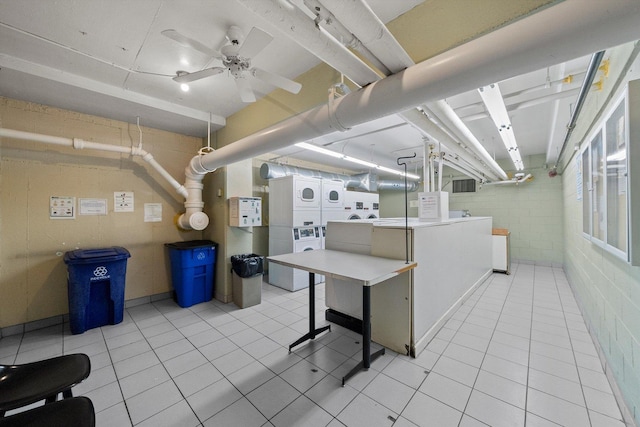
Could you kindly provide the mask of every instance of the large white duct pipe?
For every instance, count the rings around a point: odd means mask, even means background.
[[[377,180],[374,175],[368,173],[351,176],[342,174],[337,174],[287,165],[283,165],[266,162],[260,166],[260,176],[264,179],[271,179],[294,175],[332,180],[342,181],[345,188],[355,188],[367,191],[394,190],[404,190],[405,186],[404,181],[396,180]],[[418,183],[414,181],[410,181],[406,186],[409,191],[415,191],[418,187]]]
[[[0,128],[0,137],[4,137],[38,142],[55,145],[70,147],[77,149],[89,149],[127,154],[134,156],[139,156],[144,160],[166,180],[178,193],[184,197],[188,197],[188,190],[176,180],[155,160],[151,154],[138,147],[130,147],[99,143],[84,140],[77,138],[66,138],[2,128]]]
[[[393,72],[398,72],[415,64],[409,55],[377,16],[363,0],[346,1],[342,0],[318,0],[328,8],[334,15],[339,16],[342,23]],[[434,115],[477,157],[486,163],[492,174],[502,179],[507,179],[506,173],[494,160],[448,104],[441,100],[427,104]],[[466,153],[460,155],[466,157]]]
[[[189,167],[194,173],[203,174],[222,166],[282,148],[297,142],[319,137],[338,130],[334,123],[346,128],[418,106],[426,102],[438,100],[491,83],[588,54],[595,50],[603,49],[640,38],[640,2],[633,0],[616,0],[584,3],[578,0],[567,0],[407,69],[399,73],[376,82],[336,100],[330,110],[327,104],[292,117],[206,155],[192,159]],[[245,3],[254,1],[240,0]]]

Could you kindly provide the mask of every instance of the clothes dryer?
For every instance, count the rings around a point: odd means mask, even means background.
[[[292,227],[321,225],[321,205],[322,183],[321,179],[293,175],[269,180],[269,220],[270,225]]]

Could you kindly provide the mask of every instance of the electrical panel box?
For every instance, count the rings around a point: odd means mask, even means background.
[[[240,227],[262,226],[262,202],[260,197],[232,197],[229,199],[230,217],[230,226]]]

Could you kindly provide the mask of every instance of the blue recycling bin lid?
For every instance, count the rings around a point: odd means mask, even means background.
[[[79,249],[66,252],[64,256],[64,262],[71,265],[78,264],[85,264],[99,262],[117,261],[129,258],[130,254],[128,250],[122,247],[114,246],[114,247],[90,249]]]
[[[213,248],[217,247],[217,243],[210,240],[192,240],[190,241],[183,241],[171,243],[166,243],[165,246],[171,249],[181,250],[185,250],[198,248],[205,247],[213,247]]]

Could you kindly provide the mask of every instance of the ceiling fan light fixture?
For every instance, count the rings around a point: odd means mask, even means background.
[[[187,83],[184,83],[180,84],[180,87],[183,92],[188,92],[190,88],[188,84]]]

